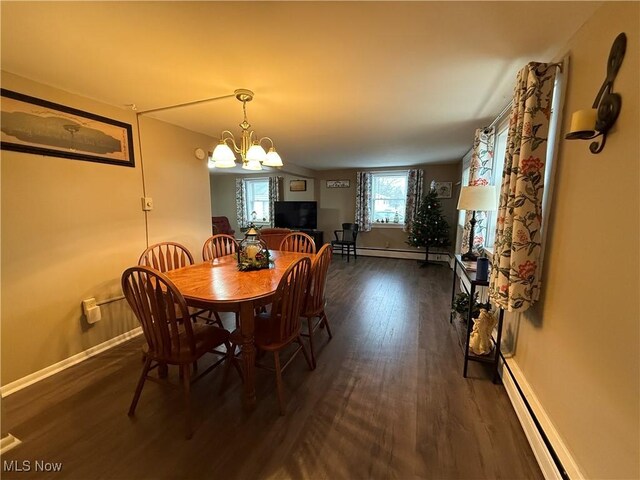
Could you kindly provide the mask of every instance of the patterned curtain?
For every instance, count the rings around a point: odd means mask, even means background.
[[[472,186],[479,185],[488,185],[492,176],[494,155],[495,135],[495,127],[489,127],[476,130],[473,144],[468,185]],[[486,213],[478,211],[476,214],[476,223],[474,231],[473,250],[476,251],[483,246],[487,236]],[[473,212],[471,211],[466,211],[461,251],[467,253],[469,244],[470,222]]]
[[[407,232],[411,230],[411,225],[415,219],[416,212],[423,195],[423,185],[424,171],[419,169],[410,169],[408,173],[407,196],[406,200],[405,215],[403,230]]]
[[[275,177],[269,177],[269,218],[270,226],[273,227],[274,225],[274,202],[280,200],[280,193],[283,180],[283,177],[273,176]]]
[[[240,228],[246,228],[247,220],[245,214],[245,199],[246,197],[244,181],[242,178],[236,178],[236,208],[237,222]]]
[[[371,198],[371,173],[367,172],[357,172],[356,187],[356,198],[355,221],[358,224],[361,231],[367,232],[371,230],[370,204]]]
[[[489,290],[490,297],[501,307],[510,311],[524,312],[538,299],[541,273],[539,268],[541,245],[542,202],[549,123],[556,69],[544,64],[531,62],[518,73],[511,112],[497,221],[495,248]]]

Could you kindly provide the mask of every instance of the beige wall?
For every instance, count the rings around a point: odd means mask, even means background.
[[[620,32],[626,32],[628,38],[627,53],[613,89],[622,95],[622,111],[602,153],[593,156],[586,141],[561,141],[545,262],[542,300],[521,320],[514,359],[586,478],[640,479],[639,404],[640,395],[639,264],[639,143],[640,11],[638,2],[606,3],[573,38],[567,48],[571,56],[562,135],[568,131],[571,112],[589,107],[605,76],[607,59],[612,42]]]
[[[141,205],[143,178],[133,112],[103,104],[2,72],[2,87],[129,123],[134,126],[136,167],[133,168],[6,151],[1,152],[2,203],[1,232],[2,303],[1,308],[2,386],[128,331],[138,325],[124,300],[101,306],[102,321],[88,325],[82,315],[81,301],[89,296],[99,300],[121,295],[120,276],[124,268],[135,264],[146,243],[146,224]],[[174,239],[184,242],[191,248],[198,248],[210,230],[208,180],[206,166],[196,163],[192,150],[207,138],[148,119],[142,119],[142,138],[147,194],[154,198],[155,208],[148,216],[149,234],[152,241]]]
[[[333,231],[340,228],[342,223],[354,221],[355,211],[355,198],[356,170],[350,169],[320,171],[314,172],[314,178],[283,174],[284,201],[305,200],[318,200],[318,230],[323,230],[325,243],[333,239]],[[442,211],[449,222],[452,245],[455,240],[457,212],[456,207],[460,187],[455,185],[461,174],[461,162],[443,165],[421,165],[415,168],[421,168],[425,171],[424,187],[428,188],[432,180],[441,181],[451,181],[454,185],[452,199],[441,199]],[[238,232],[235,210],[235,175],[223,174],[210,174],[211,192],[211,209],[214,214],[228,216],[232,227]],[[397,249],[413,249],[406,244],[407,234],[400,228],[389,228],[381,227],[360,234],[358,238],[358,246]],[[307,180],[307,192],[289,192],[289,181],[298,179]],[[326,180],[350,180],[350,188],[326,188]]]
[[[356,170],[350,169],[318,172],[319,211],[318,228],[324,231],[325,241],[329,241],[333,236],[333,231],[340,228],[342,222],[354,222],[355,212]],[[461,164],[459,162],[445,165],[421,165],[414,167],[424,169],[424,187],[426,191],[433,180],[440,181],[451,181],[454,185],[451,199],[441,199],[442,210],[450,226],[450,234],[452,245],[455,240],[457,212],[456,208],[459,191],[459,186],[455,186],[461,175]],[[358,247],[369,247],[413,250],[406,243],[408,233],[399,228],[374,227],[370,232],[363,232],[358,235]],[[350,188],[326,188],[326,180],[350,180]]]

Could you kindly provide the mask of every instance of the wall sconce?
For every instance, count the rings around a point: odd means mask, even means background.
[[[607,76],[596,97],[591,109],[580,110],[573,113],[571,121],[570,132],[564,137],[569,140],[578,139],[593,139],[602,135],[600,142],[595,141],[590,144],[589,150],[594,154],[600,153],[605,145],[607,133],[615,123],[621,108],[621,95],[612,92],[613,84],[622,63],[626,50],[627,39],[625,33],[620,33],[614,41],[609,56],[607,66]]]

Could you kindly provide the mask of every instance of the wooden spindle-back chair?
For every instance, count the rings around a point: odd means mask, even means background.
[[[216,258],[234,254],[237,252],[238,244],[233,236],[225,234],[219,234],[209,237],[204,243],[202,251],[202,257],[204,261],[210,261]]]
[[[310,275],[311,263],[310,258],[301,258],[288,267],[279,283],[270,312],[256,315],[255,322],[255,335],[254,340],[257,350],[274,353],[274,368],[276,379],[278,402],[280,414],[284,415],[285,411],[284,394],[282,379],[282,371],[288,366],[298,353],[302,350],[310,369],[313,369],[313,364],[301,337],[301,315],[305,300],[305,296]],[[299,344],[283,366],[280,361],[280,352],[294,342]],[[241,342],[240,332],[236,329],[231,335],[232,349]],[[267,369],[264,365],[258,365]],[[229,364],[226,369],[230,368]]]
[[[143,252],[138,261],[138,265],[150,267],[161,272],[165,272],[193,264],[194,260],[192,255],[186,247],[178,243],[172,242],[161,242],[150,246]]]
[[[161,272],[145,266],[137,266],[126,269],[122,276],[121,283],[124,295],[141,325],[147,343],[144,349],[145,361],[129,410],[129,415],[133,416],[146,379],[158,380],[149,376],[149,372],[156,367],[170,364],[179,366],[182,380],[186,413],[186,437],[190,439],[192,434],[190,404],[191,365],[208,352],[215,353],[224,357],[199,375],[196,379],[207,373],[224,360],[230,363],[232,358],[228,331],[212,325],[197,324],[187,321],[180,321],[181,318],[189,318],[190,314],[184,298],[172,282]],[[226,345],[226,351],[215,351],[220,345]]]
[[[302,253],[316,253],[316,248],[315,243],[312,237],[302,232],[292,232],[284,237],[280,244],[279,249],[281,251],[286,251]]]
[[[325,310],[326,301],[325,296],[325,289],[328,271],[332,258],[332,247],[328,244],[324,244],[314,259],[312,263],[309,285],[302,314],[307,320],[307,331],[302,336],[308,337],[312,361],[315,368],[316,360],[313,339],[314,332],[319,328],[326,328],[330,340],[332,338],[332,334]],[[317,321],[313,322],[316,317]]]

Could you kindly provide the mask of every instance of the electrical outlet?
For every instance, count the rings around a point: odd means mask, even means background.
[[[97,306],[95,298],[90,298],[82,301],[82,306],[84,314],[87,315],[87,313],[90,308],[94,308]]]
[[[141,198],[142,204],[142,210],[145,211],[149,211],[153,210],[153,199],[150,197],[143,197]]]

